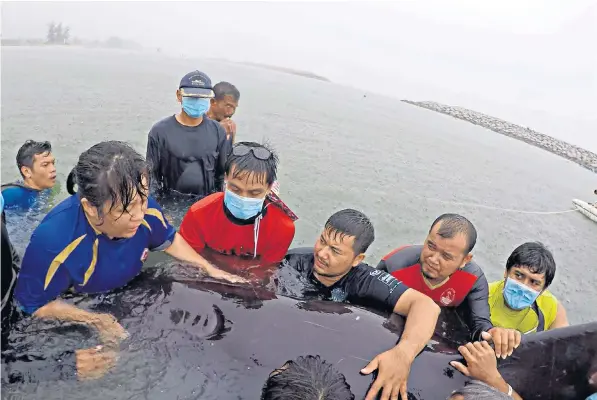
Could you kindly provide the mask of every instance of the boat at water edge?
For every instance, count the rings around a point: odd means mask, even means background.
[[[578,211],[580,212],[588,218],[594,221],[595,222],[597,222],[597,207],[586,202],[582,200],[577,199],[573,199],[572,202]]]

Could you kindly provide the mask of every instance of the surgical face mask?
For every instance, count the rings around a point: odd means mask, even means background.
[[[509,307],[515,310],[522,310],[532,305],[536,300],[540,294],[540,293],[513,279],[507,277],[504,287],[503,294],[506,302]]]
[[[224,203],[226,207],[234,217],[242,220],[246,220],[254,217],[262,211],[265,198],[248,198],[237,195],[227,189],[225,192]]]
[[[182,97],[182,107],[184,111],[189,117],[194,118],[198,118],[202,116],[209,110],[210,106],[210,99],[208,98],[186,97]]]

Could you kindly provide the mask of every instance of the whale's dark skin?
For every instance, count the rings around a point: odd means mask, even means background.
[[[3,392],[23,394],[24,398],[63,399],[259,399],[262,387],[271,371],[301,355],[317,355],[335,365],[345,377],[357,399],[363,399],[374,376],[363,376],[359,372],[373,357],[395,345],[404,322],[400,317],[394,316],[388,320],[383,316],[346,304],[318,301],[303,301],[275,295],[264,288],[245,287],[209,281],[144,272],[127,287],[109,295],[77,301],[77,305],[93,311],[113,313],[130,334],[129,339],[122,343],[118,365],[103,378],[92,382],[78,382],[74,379],[57,382],[25,372],[25,382],[11,382],[3,375]],[[587,376],[597,348],[596,339],[597,323],[525,337],[513,357],[500,363],[505,379],[526,399],[576,399],[588,392]],[[456,315],[447,312],[442,316],[433,341],[413,362],[408,385],[409,399],[446,399],[468,379],[448,365],[450,361],[462,359],[456,349],[467,338]],[[11,342],[23,352],[34,343],[43,348],[66,346],[67,342],[57,341],[56,336],[69,336],[55,327],[48,329],[25,320],[20,329],[11,334]],[[73,334],[80,349],[98,344],[95,335],[79,331]],[[10,364],[11,371],[25,370],[30,365],[21,359]]]

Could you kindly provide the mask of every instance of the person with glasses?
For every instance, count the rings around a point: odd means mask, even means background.
[[[212,194],[192,205],[183,219],[180,229],[181,236],[199,253],[209,248],[211,255],[221,255],[232,256],[245,261],[236,263],[236,269],[250,268],[254,274],[262,278],[265,268],[253,268],[259,266],[277,265],[284,257],[293,239],[295,232],[294,221],[296,217],[272,191],[272,186],[276,180],[278,159],[273,150],[264,145],[252,142],[240,142],[234,145],[225,165],[225,192]],[[227,257],[226,264],[231,265],[231,260]]]
[[[34,231],[25,252],[14,291],[14,298],[22,311],[35,317],[83,324],[98,331],[102,345],[112,348],[129,335],[113,315],[85,310],[70,302],[64,301],[61,295],[72,290],[80,294],[106,293],[125,286],[139,274],[150,252],[164,252],[210,277],[233,282],[245,282],[245,280],[214,267],[192,249],[166,219],[160,206],[148,193],[149,181],[147,164],[141,155],[124,142],[108,141],[96,144],[81,154],[76,165],[67,178],[67,190],[71,195],[52,209]],[[77,366],[84,369],[95,364],[97,353],[95,348],[77,351]]]
[[[203,197],[222,190],[225,160],[232,144],[220,123],[207,117],[207,113],[210,107],[210,102],[214,95],[210,78],[203,72],[193,71],[183,77],[176,94],[182,109],[178,114],[170,116],[156,123],[149,132],[146,159],[150,165],[152,190],[158,193],[166,193],[173,190],[180,193],[196,195]]]

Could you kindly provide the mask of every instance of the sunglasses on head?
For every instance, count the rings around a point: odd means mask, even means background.
[[[232,154],[236,156],[244,156],[248,154],[248,153],[252,151],[254,156],[261,160],[268,160],[271,156],[271,152],[264,147],[252,147],[242,144],[238,144],[233,147]]]

